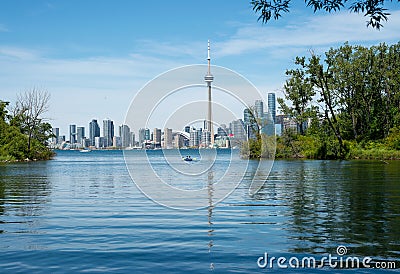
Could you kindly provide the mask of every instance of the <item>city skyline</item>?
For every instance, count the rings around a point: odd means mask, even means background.
[[[151,141],[152,148],[171,148],[176,146],[181,147],[212,147],[214,136],[223,137],[218,139],[217,146],[224,146],[226,137],[232,138],[237,141],[242,141],[248,138],[254,138],[254,134],[251,133],[251,125],[255,120],[249,118],[252,116],[257,119],[262,119],[258,122],[261,126],[260,131],[269,135],[275,135],[275,129],[276,125],[273,116],[276,110],[275,98],[275,93],[268,93],[269,100],[265,109],[263,100],[255,100],[254,105],[247,108],[243,109],[241,118],[223,123],[214,123],[212,131],[208,130],[209,124],[209,119],[204,119],[202,123],[199,122],[191,125],[187,125],[183,128],[162,128],[156,127],[152,128],[144,127],[139,127],[137,131],[126,124],[122,124],[118,126],[119,130],[116,131],[114,121],[109,118],[102,119],[102,123],[98,123],[97,119],[93,119],[88,123],[89,127],[89,136],[85,136],[85,127],[74,124],[69,124],[69,139],[66,138],[67,135],[60,134],[60,127],[54,127],[53,132],[57,137],[52,139],[52,145],[66,143],[73,145],[78,144],[78,148],[93,147],[99,148],[106,147],[146,147],[145,141]],[[212,132],[218,132],[212,136]],[[284,123],[279,123],[282,127]],[[119,132],[118,137],[115,133]],[[181,140],[180,141],[180,137],[185,137]],[[268,127],[264,128],[265,124]],[[183,136],[185,132],[187,135]]]

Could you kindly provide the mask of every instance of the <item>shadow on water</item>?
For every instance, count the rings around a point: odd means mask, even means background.
[[[400,252],[400,189],[399,178],[400,162],[385,163],[376,161],[275,161],[274,167],[265,185],[253,198],[254,202],[270,205],[265,207],[265,211],[276,211],[275,206],[279,205],[285,207],[284,211],[285,219],[280,225],[287,232],[288,252],[299,254],[336,254],[337,245],[345,245],[349,251],[349,255],[372,256],[376,258],[387,258],[398,259]]]

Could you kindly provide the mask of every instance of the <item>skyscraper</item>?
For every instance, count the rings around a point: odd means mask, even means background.
[[[189,145],[191,147],[198,147],[200,142],[200,138],[199,133],[201,134],[201,131],[199,130],[194,129],[196,128],[192,128],[190,132],[190,136]]]
[[[109,119],[105,119],[104,121],[103,119],[103,135],[105,139],[105,142],[106,146],[111,146],[113,145],[114,129],[114,125],[113,121]]]
[[[52,143],[54,144],[58,144],[59,142],[59,128],[54,128],[53,127],[52,132],[54,136],[53,138],[52,136]]]
[[[92,120],[89,124],[89,134],[90,144],[91,146],[95,146],[95,137],[100,137],[100,128],[98,124],[96,119],[92,119]]]
[[[161,130],[162,129],[154,128],[153,135],[154,146],[157,147],[161,147]]]
[[[276,123],[276,102],[275,93],[268,93],[268,112],[271,113],[272,117],[274,123]]]
[[[147,127],[145,130],[145,140],[152,140],[151,133],[150,135],[150,131]]]
[[[253,113],[256,118],[262,118],[264,115],[264,105],[262,100],[256,100],[255,103],[255,113]]]
[[[186,133],[190,133],[190,126],[185,126],[184,130]]]
[[[131,147],[132,147],[136,146],[135,135],[135,133],[134,132],[130,132],[130,143]]]
[[[245,140],[246,138],[245,130],[244,128],[244,124],[242,120],[240,119],[239,119],[231,122],[231,131],[235,139],[240,140]]]
[[[130,145],[131,138],[130,133],[130,129],[128,125],[124,125],[124,124],[120,126],[119,127],[119,135],[121,138],[121,146],[124,147],[129,147]]]
[[[146,139],[145,133],[146,129],[144,128],[140,128],[138,133],[139,137],[138,136],[139,140],[138,139],[139,143],[139,146],[143,146],[142,145]]]
[[[83,127],[77,127],[76,142],[80,144],[82,143],[82,141],[85,137],[85,128]]]
[[[69,126],[70,136],[70,144],[75,144],[76,142],[76,125],[71,125]]]
[[[164,148],[172,148],[172,139],[173,141],[172,134],[172,129],[168,128],[165,128],[164,131]]]

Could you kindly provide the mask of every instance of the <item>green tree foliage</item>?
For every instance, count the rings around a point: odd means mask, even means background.
[[[43,97],[39,92],[34,90],[21,96],[20,96],[16,105],[9,114],[7,110],[8,102],[4,102],[0,100],[0,161],[13,161],[17,160],[34,159],[40,160],[49,159],[53,156],[53,152],[47,147],[47,140],[52,136],[51,131],[51,125],[43,120],[40,116],[47,110],[48,96]],[[46,100],[39,100],[44,98]]]
[[[359,46],[351,46],[346,43],[341,47],[327,51],[324,59],[313,54],[310,58],[296,58],[296,64],[299,68],[294,70],[290,70],[286,73],[291,76],[285,84],[285,97],[293,107],[289,108],[280,100],[284,112],[288,115],[302,117],[302,112],[296,110],[302,101],[300,100],[303,88],[309,84],[316,94],[308,93],[307,102],[316,102],[320,122],[316,119],[306,135],[319,138],[317,151],[308,153],[308,158],[311,154],[319,158],[332,158],[336,157],[343,158],[348,156],[352,147],[371,142],[375,145],[379,142],[386,145],[388,149],[399,150],[400,102],[400,43],[389,46],[384,43],[370,48]],[[297,137],[288,140],[297,141]],[[304,143],[310,141],[303,138]]]
[[[304,0],[306,6],[312,8],[314,12],[322,10],[330,13],[339,11],[345,8],[354,13],[363,13],[365,17],[368,17],[367,25],[377,29],[379,29],[383,26],[382,22],[387,21],[390,14],[384,6],[389,2],[393,2],[392,0],[334,0],[330,1],[322,0]],[[281,17],[283,13],[288,13],[290,9],[291,0],[251,0],[251,4],[255,13],[260,14],[258,20],[266,23],[273,19],[277,20]],[[399,0],[395,2],[400,2]]]
[[[278,98],[277,100],[283,112],[293,118],[296,122],[299,129],[301,135],[304,135],[304,124],[307,120],[307,119],[315,116],[315,108],[311,105],[313,97],[316,94],[311,83],[304,70],[305,57],[297,57],[295,61],[295,65],[300,65],[300,68],[285,71],[287,76],[291,77],[285,82],[284,89],[285,99],[293,104],[289,107],[282,98]]]

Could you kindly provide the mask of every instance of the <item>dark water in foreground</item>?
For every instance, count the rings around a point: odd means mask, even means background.
[[[275,161],[270,177],[259,193],[252,197],[248,194],[249,181],[253,176],[251,167],[257,162],[250,161],[248,171],[239,187],[225,200],[214,207],[190,211],[169,209],[151,201],[139,191],[129,176],[121,151],[93,151],[89,153],[80,153],[76,151],[61,151],[53,161],[0,165],[0,273],[108,272],[113,273],[223,273],[227,272],[254,273],[289,272],[274,265],[274,269],[260,269],[256,260],[267,251],[269,257],[301,258],[313,255],[318,259],[329,254],[338,257],[336,248],[341,244],[347,248],[346,256],[371,257],[375,260],[396,261],[399,268],[400,254],[400,162],[358,161]],[[293,272],[341,272],[325,266],[321,269],[292,269]],[[343,271],[345,273],[374,272],[371,268]],[[221,161],[212,166],[216,170],[223,168],[227,161]],[[157,168],[166,172],[169,166],[160,164]],[[154,152],[149,157],[159,157],[161,152]]]

